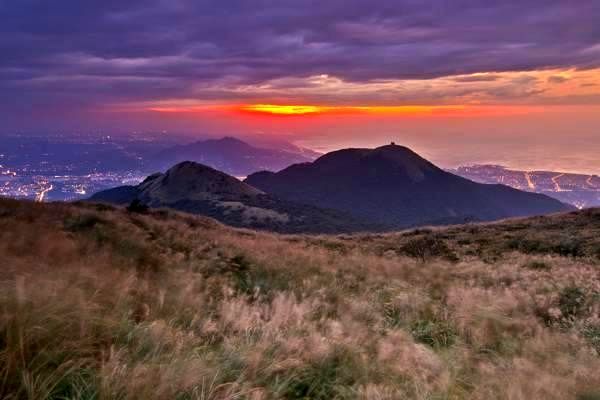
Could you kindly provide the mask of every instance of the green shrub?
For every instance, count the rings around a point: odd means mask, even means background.
[[[585,324],[582,330],[582,335],[595,350],[600,357],[600,325],[596,324]]]
[[[581,315],[585,309],[586,297],[585,292],[581,288],[573,286],[565,287],[561,292],[559,296],[559,308],[561,311],[563,318],[569,319],[573,319]]]
[[[383,315],[384,317],[384,322],[387,327],[392,328],[396,328],[400,327],[403,321],[403,313],[401,309],[392,303],[388,303],[384,305]]]
[[[287,399],[312,399],[316,400],[347,399],[356,397],[350,392],[350,387],[356,384],[364,374],[363,369],[359,359],[347,349],[343,348],[337,348],[329,355],[323,359],[315,361],[302,369],[296,372],[290,377],[282,391],[283,397]]]
[[[117,208],[113,206],[105,203],[96,203],[95,205],[94,203],[94,208],[98,211],[104,212],[107,211],[113,211]]]
[[[544,261],[538,260],[531,260],[527,262],[521,267],[528,269],[542,271],[551,269],[551,265],[550,265]]]
[[[71,232],[84,232],[90,230],[104,221],[98,216],[90,213],[86,213],[67,217],[63,222],[64,229]]]
[[[546,253],[550,251],[549,245],[548,247],[546,243],[536,239],[524,238],[514,238],[508,242],[508,248],[512,250],[516,250],[526,254],[539,253]]]
[[[507,247],[512,250],[516,250],[526,254],[547,254],[552,253],[567,257],[580,257],[585,255],[582,239],[570,237],[565,238],[561,238],[556,242],[556,238],[552,239],[545,239],[518,237],[519,238],[514,238],[507,243]]]
[[[233,288],[239,293],[250,295],[257,295],[265,300],[271,300],[276,291],[283,291],[289,289],[289,275],[285,275],[278,271],[267,269],[258,264],[252,262],[249,258],[242,254],[239,254],[219,263],[205,271],[205,275],[222,275],[228,277],[232,280]]]
[[[148,206],[138,199],[134,199],[127,207],[126,210],[131,213],[139,213],[143,214],[148,212],[149,208]]]
[[[600,400],[600,392],[588,392],[584,393],[577,395],[576,400]]]
[[[455,341],[457,334],[457,332],[453,325],[447,321],[435,317],[430,319],[418,319],[411,324],[410,330],[412,335],[416,341],[423,343],[435,348],[443,348],[451,346]]]
[[[426,236],[422,237],[416,238],[409,240],[401,246],[400,251],[407,256],[418,259],[423,262],[432,257],[441,257],[454,262],[458,261],[458,257],[456,255],[448,246],[445,241],[439,238],[431,236]]]
[[[553,252],[554,252],[562,256],[580,257],[585,255],[582,244],[582,240],[575,238],[566,238],[568,239],[563,239],[557,244],[553,248]]]

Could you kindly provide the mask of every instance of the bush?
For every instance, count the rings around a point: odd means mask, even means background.
[[[390,328],[397,328],[401,326],[403,322],[404,313],[399,307],[391,303],[384,304],[383,316],[385,325]]]
[[[600,400],[600,392],[585,392],[587,393],[578,394],[576,399],[579,400]]]
[[[126,210],[131,213],[138,213],[143,214],[148,212],[149,208],[149,207],[138,199],[134,199],[127,207]]]
[[[425,236],[408,240],[401,248],[400,251],[404,254],[410,257],[416,258],[424,262],[431,257],[441,257],[454,262],[458,261],[458,257],[456,255],[448,246],[445,241],[435,237],[429,236]]]
[[[108,204],[102,203],[96,203],[95,205],[94,203],[94,208],[98,211],[102,212],[109,211],[114,211],[116,208],[113,206]]]
[[[104,221],[101,218],[94,214],[81,214],[79,215],[71,216],[66,218],[63,222],[64,229],[71,232],[81,232],[88,231]]]
[[[594,324],[586,324],[582,330],[582,335],[595,350],[600,357],[600,325]]]
[[[417,341],[428,345],[434,348],[445,348],[451,346],[455,341],[457,334],[456,330],[449,321],[439,319],[435,317],[431,319],[420,319],[413,322],[410,329],[413,338]]]
[[[516,250],[526,254],[539,253],[546,253],[550,251],[550,249],[547,244],[539,240],[526,238],[514,238],[508,242],[508,248],[512,250]]]
[[[516,250],[526,254],[531,254],[535,253],[540,254],[552,253],[567,257],[580,257],[585,255],[585,253],[582,240],[577,238],[562,238],[556,241],[556,238],[552,239],[527,238],[521,237],[519,238],[514,238],[507,243],[508,248],[512,250]]]
[[[586,297],[585,293],[582,289],[578,287],[571,286],[563,289],[559,296],[559,308],[561,312],[563,317],[567,319],[573,319],[579,316],[583,313],[585,307]]]
[[[539,260],[532,260],[527,262],[521,267],[528,269],[542,271],[551,269],[551,265],[543,261]]]
[[[219,263],[205,271],[205,276],[218,275],[222,275],[231,279],[233,288],[239,293],[247,295],[258,295],[264,300],[271,300],[276,291],[281,291],[289,289],[289,275],[273,270],[265,268],[253,262],[243,254],[239,254]]]
[[[283,397],[287,399],[308,399],[321,400],[355,398],[349,392],[349,388],[358,382],[363,374],[359,359],[349,351],[343,348],[338,348],[325,358],[314,362],[299,371],[291,377],[283,391]]]
[[[580,257],[585,255],[582,245],[581,239],[571,238],[561,240],[561,241],[553,247],[553,251],[561,256],[565,256]]]

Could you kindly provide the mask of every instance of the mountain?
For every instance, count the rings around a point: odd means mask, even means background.
[[[444,171],[405,147],[392,144],[374,149],[347,149],[329,153],[312,162],[293,165],[277,173],[269,172],[260,172],[250,175],[245,182],[266,192],[291,201],[347,212],[358,218],[394,228],[401,228],[419,225],[459,223],[467,221],[486,221],[512,217],[552,213],[573,209],[571,207],[544,195],[524,192],[502,185],[488,185],[477,183]]]
[[[536,170],[530,171],[510,169],[499,165],[476,165],[462,166],[448,172],[482,183],[501,183],[522,190],[545,194],[566,203],[572,204],[578,208],[584,208],[600,206],[600,177],[597,175],[581,174],[564,172]]]
[[[212,139],[200,141],[189,144],[174,146],[161,151],[153,157],[151,162],[156,170],[163,170],[177,163],[184,161],[193,161],[207,165],[234,176],[246,176],[251,173],[263,170],[277,171],[295,163],[307,162],[315,159],[315,153],[290,144],[281,145],[276,143],[268,145],[272,147],[256,147],[236,138],[230,137],[225,137],[220,139]]]
[[[262,148],[280,150],[305,156],[312,161],[324,154],[311,149],[300,146],[285,140],[280,139],[277,137],[261,135],[255,135],[253,136],[244,136],[244,141],[251,144],[253,146]]]
[[[185,161],[174,166],[165,173],[157,173],[149,176],[138,186],[123,186],[99,192],[91,197],[89,201],[126,205],[137,199],[142,204],[152,208],[165,207],[196,214],[212,217],[228,225],[290,233],[297,232],[330,233],[361,231],[378,229],[378,225],[362,222],[344,212],[322,209],[316,207],[278,199],[233,177],[210,167],[195,162]]]

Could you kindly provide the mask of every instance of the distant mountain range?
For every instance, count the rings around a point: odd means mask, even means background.
[[[230,225],[283,232],[321,232],[326,233],[391,230],[420,225],[435,225],[494,220],[510,217],[535,215],[569,210],[574,208],[544,195],[524,192],[502,185],[487,185],[473,182],[442,170],[405,147],[392,144],[374,149],[347,149],[326,154],[315,161],[293,165],[277,173],[264,171],[252,174],[243,182],[225,173],[204,165],[188,161],[177,164],[165,173],[152,174],[138,186],[125,186],[96,193],[90,200],[120,204],[127,204],[136,199],[149,207],[167,207],[188,212],[210,216]],[[223,139],[235,146],[239,146],[233,139]]]
[[[157,170],[162,171],[182,161],[194,161],[214,168],[233,176],[244,177],[254,172],[265,170],[278,171],[292,164],[312,161],[321,154],[302,148],[286,142],[262,140],[260,148],[233,137],[223,137],[225,138],[199,141],[188,144],[174,146],[163,150],[151,157],[151,165]]]
[[[383,224],[393,229],[419,225],[461,223],[468,221],[487,221],[511,217],[550,213],[567,210],[572,208],[544,195],[524,192],[502,185],[486,185],[474,182],[442,170],[407,148],[393,144],[373,149],[347,149],[329,153],[310,163],[294,165],[277,173],[261,172],[250,175],[245,182],[266,192],[287,200],[347,212],[359,218],[378,224]]]
[[[462,166],[448,171],[474,181],[484,183],[498,183],[510,186],[522,190],[544,194],[580,208],[595,207],[600,206],[600,177],[596,175],[590,175],[549,171],[534,171],[514,170],[498,165],[472,165]]]

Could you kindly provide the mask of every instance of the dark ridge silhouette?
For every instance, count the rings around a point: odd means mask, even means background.
[[[157,173],[149,176],[138,186],[123,186],[97,193],[88,200],[96,202],[103,202],[131,206],[135,201],[136,207],[145,206],[154,208],[165,207],[187,212],[208,216],[233,226],[268,230],[289,233],[305,232],[310,233],[335,233],[380,230],[384,227],[364,222],[346,213],[334,210],[329,210],[279,199],[269,195],[233,177],[210,167],[190,161],[185,161],[174,166],[164,173]]]
[[[329,153],[312,162],[293,165],[277,173],[263,171],[250,175],[245,182],[268,193],[287,200],[347,212],[360,219],[384,225],[391,229],[421,225],[462,223],[472,221],[486,221],[512,217],[545,214],[575,209],[545,195],[524,192],[502,185],[492,185],[480,184],[444,171],[406,147],[392,144],[373,149],[347,149]]]

